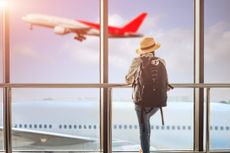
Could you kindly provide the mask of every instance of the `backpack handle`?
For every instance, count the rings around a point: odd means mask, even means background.
[[[168,84],[168,86],[170,89],[174,89],[174,87],[170,84]]]

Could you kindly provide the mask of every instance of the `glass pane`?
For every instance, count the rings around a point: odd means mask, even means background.
[[[137,57],[136,50],[139,46],[140,37],[129,38],[136,34],[142,34],[145,36],[153,36],[162,46],[156,51],[155,55],[164,59],[165,59],[170,83],[193,83],[193,69],[194,52],[193,54],[194,38],[193,36],[194,32],[194,1],[192,0],[170,0],[152,1],[146,0],[140,1],[136,0],[132,1],[126,0],[109,0],[109,25],[123,28],[123,31],[119,31],[114,32],[111,27],[110,35],[117,36],[116,32],[120,34],[120,39],[116,38],[109,38],[109,81],[112,83],[124,83],[125,79],[125,76],[134,57]],[[164,109],[165,114],[166,126],[162,127],[159,112],[152,118],[152,124],[151,149],[154,150],[193,150],[193,144],[193,89],[175,89],[169,92],[168,107]],[[132,90],[126,91],[129,89],[118,91],[118,88],[112,96],[119,101],[114,100],[113,117],[113,126],[115,126],[113,130],[113,150],[123,150],[127,151],[132,150],[138,151],[140,146],[138,133],[138,129],[129,129],[133,131],[128,136],[124,137],[128,132],[129,127],[126,123],[134,122],[129,126],[131,127],[137,125],[137,121],[135,112],[131,97]],[[133,33],[129,33],[127,29],[128,23],[132,23],[133,20],[143,13],[147,13],[147,15],[144,19],[138,30]],[[115,140],[119,140],[124,143],[119,148]],[[120,113],[118,108],[123,108],[123,102],[125,109],[127,103],[127,110],[121,109],[122,113]],[[125,113],[121,120],[119,114],[122,114]],[[170,141],[166,134],[170,134]],[[185,117],[183,114],[184,112],[188,112]],[[171,112],[178,110],[177,114]],[[179,3],[181,7],[177,7]],[[137,26],[135,22],[133,26]],[[122,103],[121,105],[114,103]],[[116,92],[121,93],[117,95]]]
[[[150,121],[151,125],[150,149],[153,151],[156,150],[193,150],[193,130],[194,132],[193,123],[193,99],[191,99],[193,93],[193,89],[175,89],[169,92],[168,97],[168,103],[166,108],[163,108],[164,118],[165,124],[166,125],[162,126],[160,111],[159,111],[154,115],[152,116]],[[112,146],[114,151],[138,151],[140,148],[139,131],[139,127],[134,105],[130,96],[132,91],[131,89],[113,89],[112,112],[113,116],[112,121],[112,136],[113,142]],[[184,96],[178,97],[173,96],[178,92],[182,92]]]
[[[35,83],[39,82],[46,83],[66,83],[99,82],[99,37],[96,37],[84,35],[89,32],[89,25],[81,23],[81,20],[91,22],[98,22],[99,14],[99,1],[83,0],[20,0],[20,2],[16,0],[11,1],[12,6],[11,11],[11,78],[12,82],[31,82]],[[86,37],[86,39],[81,42],[76,39],[82,38]]]
[[[229,116],[230,114],[230,99],[229,92],[230,94],[230,89],[212,89],[210,99],[211,99],[210,112],[210,149],[213,150],[230,150],[230,132],[229,134],[230,128]]]
[[[230,20],[229,16],[230,12],[229,8],[230,2],[229,0],[210,0],[205,2],[205,56],[205,82],[216,83],[225,83],[230,82],[230,72],[226,70],[230,64],[230,43],[229,45],[230,37]]]
[[[205,41],[205,82],[210,83],[230,83],[230,74],[228,70],[230,63],[230,43],[229,45],[230,37],[230,20],[229,15],[230,11],[228,6],[230,5],[230,1],[226,0],[210,0],[205,2],[205,37],[204,35]],[[230,89],[211,89],[211,113],[210,142],[210,149],[213,150],[225,150],[225,149],[229,150],[230,148],[229,124],[227,116],[229,116],[230,108],[229,101],[229,97]]]
[[[161,46],[158,51],[157,49],[156,55],[165,59],[168,70],[170,82],[184,83],[193,82],[193,35],[194,31],[193,14],[193,0],[172,0],[151,1],[147,0],[141,1],[136,0],[132,1],[126,0],[109,0],[109,25],[119,27],[123,27],[143,12],[147,12],[147,15],[143,22],[140,26],[136,34],[142,34],[145,36],[153,36],[160,42]],[[136,50],[139,46],[140,37],[127,38],[124,33],[123,37],[121,34],[121,39],[115,38],[109,39],[109,70],[110,82],[124,82],[124,77],[128,70],[128,66],[130,65],[133,58],[137,57]],[[127,9],[127,7],[131,7],[133,9]],[[114,37],[116,36],[113,32]],[[180,7],[177,5],[180,4]]]
[[[12,143],[14,151],[26,150],[39,151],[57,150],[66,151],[99,151],[100,142],[99,106],[99,89],[13,89],[12,106],[12,119],[13,133],[12,135],[13,143]]]
[[[3,80],[3,67],[2,62],[3,64],[3,58],[2,60],[3,56],[3,12],[0,6],[0,81],[2,84]]]
[[[1,129],[3,128],[3,90],[4,89],[0,88],[0,125]],[[3,151],[4,147],[3,149],[4,143],[3,138],[4,140],[3,135],[3,134],[2,130],[1,130],[0,135],[0,151]]]

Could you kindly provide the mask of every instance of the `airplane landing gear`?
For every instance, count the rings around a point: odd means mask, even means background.
[[[80,41],[81,42],[86,39],[86,37],[80,34],[79,34],[75,36],[74,39]]]

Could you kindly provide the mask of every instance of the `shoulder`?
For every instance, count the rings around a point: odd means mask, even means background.
[[[165,60],[159,57],[157,57],[160,61],[161,62],[166,66],[166,64]]]
[[[132,62],[134,64],[139,64],[141,61],[141,57],[135,57]]]

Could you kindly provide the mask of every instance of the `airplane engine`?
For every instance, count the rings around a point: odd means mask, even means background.
[[[63,35],[69,32],[66,28],[58,26],[56,26],[55,28],[54,26],[54,31],[56,34]]]

